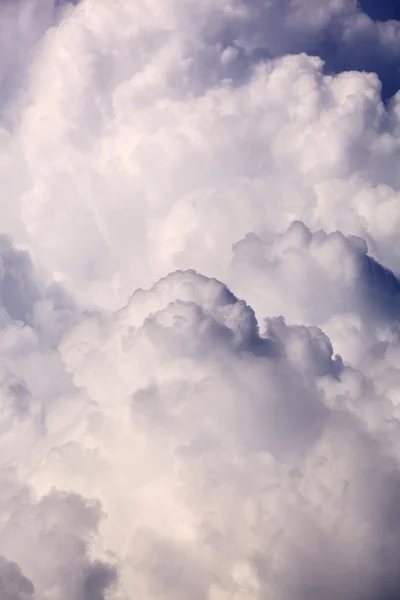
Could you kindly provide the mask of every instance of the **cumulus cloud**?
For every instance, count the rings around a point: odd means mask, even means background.
[[[64,600],[104,600],[104,590],[115,581],[115,572],[112,564],[91,561],[88,548],[91,536],[96,529],[100,516],[99,503],[87,501],[77,495],[53,491],[39,500],[32,498],[29,490],[18,482],[11,473],[5,473],[3,468],[2,477],[2,485],[5,489],[0,498],[2,508],[7,510],[7,520],[0,528],[0,537],[1,543],[7,554],[23,565],[26,573],[32,574],[35,584],[23,575],[16,563],[4,559],[0,561],[1,583],[7,600],[24,600],[30,598],[47,598],[56,597]],[[10,510],[10,500],[16,504]]]
[[[135,292],[126,308],[111,316],[87,315],[67,336],[60,347],[63,360],[75,383],[93,404],[63,447],[50,453],[44,469],[39,468],[32,478],[35,486],[48,486],[51,481],[61,488],[70,482],[83,496],[98,489],[107,517],[101,536],[119,558],[120,587],[144,598],[197,597],[236,598],[297,598],[340,597],[388,597],[398,589],[396,561],[390,560],[398,546],[397,519],[399,469],[390,442],[390,425],[384,426],[384,393],[380,402],[372,393],[373,382],[334,356],[330,340],[318,327],[288,326],[282,318],[269,320],[265,332],[259,331],[252,309],[234,297],[223,284],[192,272],[173,273],[146,292]],[[361,402],[366,410],[356,410]]]
[[[356,236],[345,236],[339,230],[329,234],[322,230],[312,233],[303,222],[293,222],[284,234],[259,236],[253,233],[234,245],[234,255],[230,279],[236,281],[242,295],[251,297],[253,306],[261,317],[270,314],[279,314],[282,297],[287,298],[285,305],[285,315],[293,322],[325,325],[331,317],[355,311],[363,320],[374,324],[393,323],[399,320],[399,299],[400,283],[395,274],[368,254],[368,245],[364,239]],[[301,284],[307,280],[307,287]]]
[[[337,600],[392,600],[399,595],[400,518],[399,408],[400,183],[398,169],[400,119],[399,88],[400,22],[372,12],[367,3],[344,0],[111,1],[0,0],[0,596],[6,600],[187,600]]]
[[[215,3],[176,5],[172,3],[105,3],[82,3],[59,28],[50,30],[43,40],[26,82],[26,103],[19,114],[16,135],[4,131],[4,207],[6,231],[30,245],[41,264],[71,280],[90,301],[98,297],[100,304],[117,309],[137,286],[150,286],[156,279],[177,268],[194,268],[224,280],[232,255],[232,246],[247,234],[261,230],[283,231],[297,218],[309,226],[367,237],[378,244],[379,258],[394,269],[397,258],[396,240],[398,223],[397,129],[398,119],[397,100],[386,111],[382,104],[377,76],[364,73],[344,73],[336,77],[325,75],[322,60],[302,54],[262,62],[245,58],[264,31],[261,6],[251,2],[248,8],[230,2],[217,9]],[[277,16],[268,21],[273,34],[285,29],[290,4],[272,3]],[[330,24],[331,5],[314,13]],[[222,43],[224,26],[232,38]],[[278,40],[293,38],[279,34]]]

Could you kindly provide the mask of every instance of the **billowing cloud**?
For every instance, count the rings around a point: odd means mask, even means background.
[[[3,469],[1,484],[5,488],[0,497],[0,506],[8,512],[6,522],[0,525],[0,542],[8,556],[14,557],[18,563],[4,559],[0,559],[0,590],[5,593],[6,600],[19,600],[56,597],[64,600],[103,600],[105,589],[116,580],[113,565],[90,560],[88,544],[101,516],[98,503],[87,501],[76,495],[53,491],[38,501],[31,497],[29,490]],[[18,565],[24,565],[25,573],[32,574],[35,584],[22,574]]]
[[[399,407],[400,183],[398,169],[400,119],[399,88],[400,22],[372,12],[370,6],[350,0],[203,0],[0,1],[0,596],[6,600],[300,600],[392,600],[399,595],[400,514]]]
[[[293,220],[302,220],[307,226],[362,236],[377,244],[377,257],[394,269],[397,259],[396,240],[398,224],[397,103],[386,110],[382,104],[376,75],[346,72],[336,77],[324,75],[322,60],[304,55],[289,56],[267,62],[247,61],[239,78],[242,53],[262,42],[252,38],[262,20],[259,6],[252,2],[246,10],[230,3],[218,9],[206,3],[177,8],[174,3],[99,3],[84,3],[57,29],[50,29],[38,50],[26,84],[27,102],[18,114],[18,127],[13,135],[4,130],[4,208],[6,230],[30,245],[40,263],[70,279],[89,299],[114,308],[125,302],[134,288],[148,285],[175,268],[194,268],[224,280],[232,257],[232,245],[249,233],[285,231]],[[284,28],[283,9],[275,5],[272,33]],[[232,40],[218,42],[226,26],[243,51],[237,49]],[[320,14],[329,24],[328,11]]]
[[[44,464],[31,477],[34,486],[46,492],[49,485],[74,489],[85,496],[96,490],[107,516],[101,529],[101,538],[119,559],[119,587],[144,598],[250,598],[319,598],[321,591],[328,597],[389,597],[398,589],[396,554],[400,542],[397,521],[399,468],[391,444],[391,420],[395,409],[383,392],[373,391],[374,381],[334,357],[331,342],[318,327],[287,326],[282,318],[269,320],[266,331],[260,333],[252,309],[234,297],[224,285],[191,271],[171,274],[148,291],[135,292],[126,308],[110,316],[87,314],[62,342],[61,356],[76,385],[88,399],[86,412],[68,435],[63,445],[50,451]]]

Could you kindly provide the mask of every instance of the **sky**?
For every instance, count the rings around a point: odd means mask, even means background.
[[[400,11],[397,1],[374,0],[0,0],[0,600],[396,600],[400,593],[400,176]]]
[[[384,21],[387,20],[398,20],[400,15],[400,8],[398,2],[395,0],[383,0],[380,2],[376,2],[376,0],[359,0],[359,5],[362,10],[369,16],[373,19]]]

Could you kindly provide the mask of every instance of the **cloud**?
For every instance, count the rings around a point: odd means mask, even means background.
[[[298,34],[309,40],[311,27],[328,29],[333,18],[341,20],[345,5],[327,3],[323,11],[313,11],[315,24],[310,20],[308,4],[300,4],[294,13],[290,3],[273,3],[267,16],[265,4],[250,3],[247,9],[229,2],[218,9],[209,3],[178,9],[173,2],[138,4],[96,2],[96,8],[84,2],[56,29],[48,31],[30,69],[26,92],[28,100],[19,113],[16,136],[4,131],[4,196],[5,230],[31,247],[38,261],[51,271],[61,272],[89,300],[115,309],[125,302],[134,288],[149,285],[176,268],[193,268],[224,280],[232,257],[232,246],[246,235],[264,230],[284,231],[293,220],[301,220],[314,230],[320,228],[371,238],[378,248],[376,258],[394,269],[397,261],[398,185],[396,155],[398,118],[396,105],[386,110],[381,102],[377,76],[360,73],[343,73],[335,77],[325,75],[322,60],[303,55],[287,56],[266,62],[251,59],[251,51],[270,35],[286,46],[272,51],[273,56],[306,48],[302,44],[287,46]],[[363,19],[353,6],[351,19]]]
[[[90,559],[88,548],[91,534],[96,529],[100,516],[99,506],[95,502],[91,503],[76,495],[53,491],[39,500],[32,498],[29,490],[3,469],[2,476],[2,484],[5,488],[0,498],[2,509],[8,512],[7,521],[0,526],[0,541],[8,556],[19,563],[3,559],[0,563],[2,575],[0,581],[5,591],[7,600],[24,600],[30,598],[49,598],[55,595],[62,600],[103,600],[105,589],[115,581],[115,571],[111,564],[96,562]],[[25,572],[31,574],[35,581],[35,585],[21,573],[19,565],[23,565]]]
[[[34,587],[31,581],[23,576],[19,569],[18,565],[0,557],[0,590],[4,600],[28,600],[33,598],[34,591]]]
[[[111,92],[111,107],[100,100],[95,123],[91,124],[96,113],[87,91],[89,74],[71,74],[71,94],[75,94],[81,86],[88,105],[72,102],[65,68],[56,72],[63,87],[37,100],[24,115],[19,140],[24,159],[22,180],[27,188],[19,196],[19,221],[39,260],[51,270],[59,270],[91,298],[114,307],[126,299],[134,287],[147,285],[175,268],[195,268],[223,279],[231,259],[232,245],[248,233],[287,227],[295,216],[315,227],[336,228],[386,243],[396,235],[396,192],[381,183],[379,165],[395,175],[393,158],[386,148],[396,141],[383,130],[387,116],[380,102],[376,77],[359,74],[344,74],[335,79],[323,77],[321,60],[298,55],[259,67],[244,88],[222,84],[203,95],[192,97],[190,90],[182,90],[183,97],[171,98],[165,81],[141,90],[141,73]],[[181,68],[176,54],[162,77],[176,77],[174,71]],[[74,118],[64,115],[62,105],[68,97],[68,105],[81,112]],[[396,250],[391,242],[384,257],[387,262]],[[124,99],[127,94],[137,98],[131,108]],[[388,222],[384,217],[393,204],[393,218]],[[168,51],[164,48],[156,56],[163,62]],[[346,198],[352,192],[354,206]],[[37,114],[46,114],[46,119],[38,119]],[[155,68],[164,73],[162,63]],[[79,135],[73,131],[79,122]],[[383,198],[380,205],[373,196]]]
[[[62,332],[69,328],[77,313],[77,309],[72,297],[63,286],[51,280],[46,282],[45,275],[37,272],[28,251],[16,248],[8,237],[0,236],[0,313],[3,327],[15,323],[32,326],[43,339],[47,338],[48,343],[56,344]]]
[[[398,549],[396,506],[398,501],[398,464],[385,435],[390,436],[390,425],[383,433],[383,413],[373,422],[372,381],[358,387],[352,383],[361,375],[335,357],[329,340],[318,327],[290,327],[281,319],[269,321],[266,333],[259,332],[253,311],[220,283],[191,272],[171,274],[148,291],[135,292],[126,308],[110,316],[86,315],[62,343],[61,354],[77,385],[93,403],[75,436],[47,462],[45,471],[32,477],[43,484],[47,477],[61,487],[71,484],[85,496],[89,489],[97,489],[109,522],[101,533],[119,558],[120,586],[145,598],[230,597],[318,598],[322,592],[329,597],[379,597],[385,585],[384,597],[389,597],[398,586],[396,565],[389,559]],[[73,474],[76,460],[84,465],[85,478]],[[365,403],[365,410],[357,411],[358,403]]]
[[[378,324],[398,322],[399,279],[393,273],[368,254],[368,245],[364,239],[356,236],[345,236],[339,231],[328,234],[321,229],[313,233],[301,222],[294,222],[283,234],[259,236],[250,233],[234,246],[234,255],[231,274],[228,278],[237,283],[240,294],[250,298],[260,318],[265,317],[269,314],[278,314],[282,306],[282,297],[286,299],[283,313],[293,322],[302,322],[324,326],[331,317],[354,312],[365,320]],[[307,280],[306,288],[301,284]]]
[[[13,123],[13,115],[16,105],[23,103],[24,96],[20,89],[30,67],[31,61],[43,36],[49,28],[58,25],[64,14],[66,14],[71,4],[76,4],[75,0],[0,0],[0,94],[1,98],[0,115],[0,122],[9,126]]]
[[[180,600],[312,600],[397,599],[399,588],[399,316],[399,95],[385,102],[398,85],[399,21],[373,21],[356,2],[340,0],[180,2],[174,0],[50,2],[0,2],[0,549],[0,596],[8,600]]]

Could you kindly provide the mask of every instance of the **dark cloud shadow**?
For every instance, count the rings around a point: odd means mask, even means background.
[[[16,563],[12,562],[1,556],[0,557],[0,596],[1,600],[34,600],[35,596],[34,593],[35,591],[33,583],[29,579],[25,577]]]
[[[117,581],[117,573],[115,568],[107,564],[99,562],[96,562],[91,565],[84,584],[85,593],[84,600],[104,600],[107,589]]]
[[[360,271],[361,277],[361,284],[360,288],[362,301],[366,306],[367,310],[372,312],[376,316],[392,322],[398,322],[400,319],[400,279],[389,269],[385,267],[368,255],[364,255],[361,260],[361,267]]]

